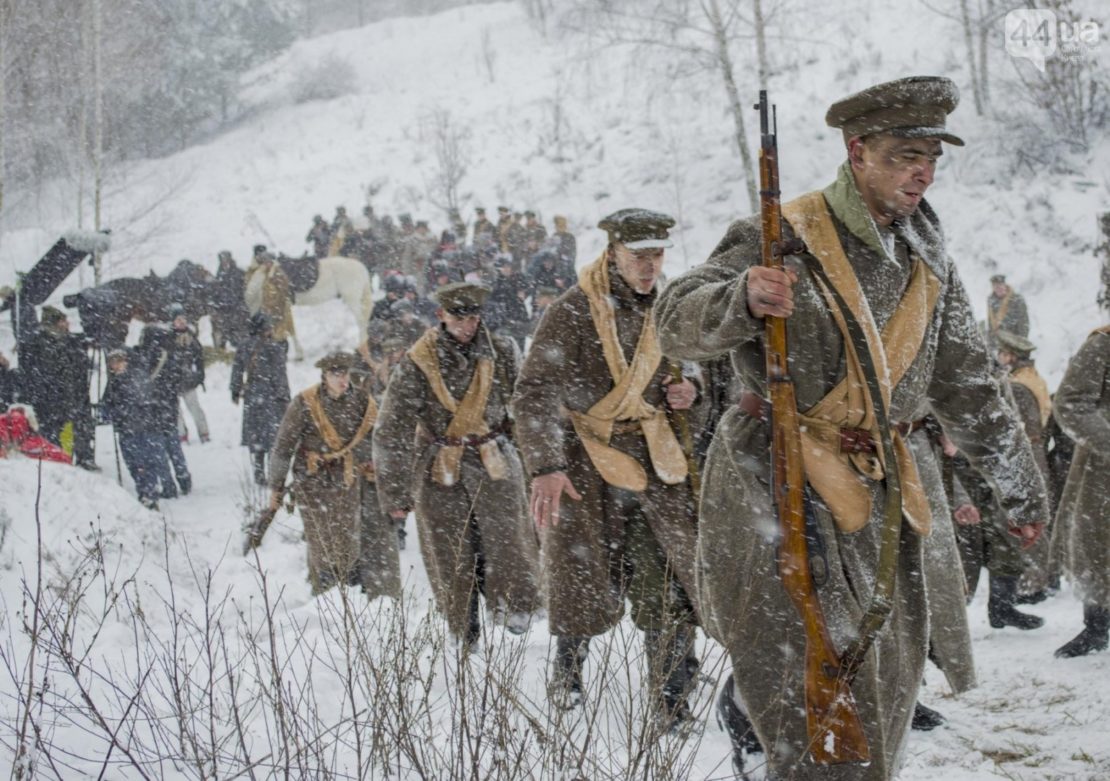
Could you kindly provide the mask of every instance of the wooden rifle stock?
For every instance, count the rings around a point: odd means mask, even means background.
[[[833,647],[809,565],[806,530],[804,465],[795,389],[789,373],[786,319],[769,316],[765,318],[765,349],[768,395],[771,406],[772,495],[782,532],[778,561],[781,580],[801,619],[806,639],[804,682],[809,751],[814,762],[821,765],[870,761],[870,752],[850,686],[852,676]],[[760,180],[761,188],[762,263],[767,267],[782,269],[784,256],[805,251],[804,244],[797,238],[783,243],[777,156],[776,121],[770,116],[766,90],[761,90],[758,108],[761,118]]]
[[[247,528],[247,534],[244,544],[243,555],[248,556],[252,550],[260,545],[266,532],[273,521],[280,506],[280,501],[278,508],[272,508],[268,506],[259,512],[259,513]],[[281,500],[283,501],[288,493],[288,486],[282,488]]]

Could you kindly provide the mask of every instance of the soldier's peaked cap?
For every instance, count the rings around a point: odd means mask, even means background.
[[[946,129],[946,119],[959,103],[959,90],[949,78],[929,76],[914,76],[878,84],[837,101],[828,110],[825,123],[844,132],[845,141],[853,137],[884,133],[910,138],[935,137],[954,145],[963,146],[964,141]]]
[[[607,232],[610,243],[622,243],[631,250],[655,248],[668,248],[674,246],[669,237],[669,229],[675,225],[675,220],[669,215],[641,208],[625,208],[604,217],[597,226]]]
[[[323,371],[327,371],[335,369],[350,370],[356,361],[356,356],[352,353],[344,351],[333,351],[317,361],[314,365]]]
[[[439,287],[434,294],[435,299],[444,310],[455,316],[464,316],[479,313],[488,297],[490,290],[484,286],[466,282],[455,282]]]
[[[1008,331],[1000,330],[995,335],[998,342],[1002,348],[1019,356],[1024,357],[1028,357],[1037,347],[1028,339]]]

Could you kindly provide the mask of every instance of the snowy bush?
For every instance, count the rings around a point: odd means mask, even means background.
[[[296,75],[290,89],[294,102],[298,104],[314,101],[332,100],[357,91],[357,74],[350,62],[330,52],[313,65],[301,69]]]

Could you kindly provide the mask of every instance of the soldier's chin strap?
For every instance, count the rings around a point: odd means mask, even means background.
[[[892,610],[902,521],[902,488],[893,443],[888,412],[881,390],[879,378],[864,331],[836,287],[831,282],[818,260],[809,254],[800,255],[810,273],[821,280],[832,294],[844,317],[849,336],[858,356],[862,372],[872,403],[879,434],[879,442],[885,467],[882,481],[885,495],[878,567],[871,599],[860,622],[856,637],[841,654],[841,673],[851,682],[859,670],[878,633]]]

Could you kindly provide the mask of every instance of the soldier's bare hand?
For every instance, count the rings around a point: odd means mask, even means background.
[[[977,508],[970,504],[965,503],[956,508],[953,514],[954,519],[956,523],[962,526],[971,526],[978,525],[981,521],[981,517]]]
[[[393,510],[389,512],[389,516],[396,521],[403,521],[407,518],[408,512],[407,510]]]
[[[797,273],[790,269],[783,270],[754,265],[747,271],[747,301],[749,310],[754,317],[761,319],[767,316],[788,317],[794,312],[794,302],[793,285],[798,281]]]
[[[690,408],[694,403],[697,397],[697,387],[689,379],[685,378],[680,382],[675,382],[671,376],[663,378],[663,383],[666,387],[666,395],[667,405],[673,410],[685,410]]]
[[[1011,526],[1007,531],[1012,535],[1018,538],[1021,542],[1021,546],[1023,550],[1027,549],[1034,545],[1044,531],[1045,523],[1032,523],[1019,526]]]
[[[537,528],[542,529],[549,525],[553,526],[558,524],[560,503],[563,493],[574,500],[580,500],[581,496],[574,487],[564,471],[559,471],[535,477],[532,482],[531,495],[531,513]]]

